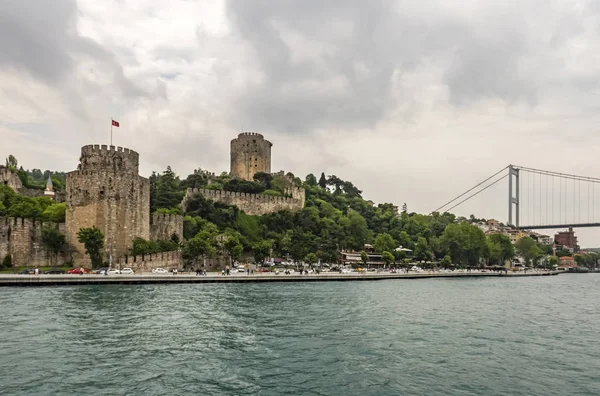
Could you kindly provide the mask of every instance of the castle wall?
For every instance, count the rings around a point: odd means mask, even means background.
[[[173,234],[178,235],[180,241],[183,241],[183,216],[168,214],[156,214],[152,214],[152,223],[150,228],[151,240],[155,241],[160,240],[170,240]]]
[[[0,169],[0,184],[8,185],[12,189],[16,192],[19,192],[23,187],[22,183],[18,176],[16,172],[14,172],[9,169],[5,167],[1,166]]]
[[[18,267],[48,266],[50,263],[51,254],[46,250],[42,241],[42,230],[45,224],[42,222],[37,222],[31,219],[5,217],[0,219],[0,260],[4,259],[7,255],[12,255],[13,264]],[[51,263],[54,265],[64,265],[65,259],[61,254]],[[59,231],[64,233],[65,229],[64,224],[59,224]],[[55,226],[55,223],[49,223]]]
[[[271,151],[272,143],[265,139],[261,134],[248,132],[239,134],[237,138],[231,141],[230,156],[231,154],[231,175],[235,177],[247,180],[252,180],[255,173],[260,172],[271,173]]]
[[[150,272],[156,268],[163,268],[169,270],[176,268],[178,269],[182,267],[182,259],[181,252],[177,251],[173,251],[171,252],[166,252],[135,256],[121,257],[113,263],[113,267],[121,269],[128,267],[137,272]]]
[[[74,246],[76,251],[73,256],[76,265],[89,265],[89,258],[85,253],[84,246],[77,241],[77,233],[81,228],[96,226],[104,233],[106,257],[112,252],[113,261],[118,258],[127,254],[135,237],[150,239],[149,190],[149,180],[137,175],[139,158],[136,152],[122,147],[90,145],[82,148],[79,170],[68,173],[66,183],[66,233],[67,241]]]
[[[247,214],[252,215],[262,215],[283,210],[297,211],[303,209],[305,202],[305,191],[301,188],[293,188],[285,191],[293,197],[272,196],[260,194],[254,194],[233,192],[220,190],[194,189],[188,189],[184,198],[182,205],[185,211],[187,202],[192,196],[199,193],[206,199],[223,203],[229,205],[234,205]]]

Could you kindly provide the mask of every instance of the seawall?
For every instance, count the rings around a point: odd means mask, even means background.
[[[0,286],[39,286],[109,284],[170,284],[193,283],[222,283],[285,282],[312,282],[335,281],[364,281],[387,280],[442,278],[452,279],[461,278],[486,277],[519,278],[537,276],[549,276],[558,275],[558,272],[533,272],[529,273],[419,273],[397,274],[384,273],[366,274],[339,274],[328,273],[316,275],[291,275],[279,274],[233,275],[227,276],[217,275],[197,276],[193,274],[163,275],[148,274],[134,275],[43,275],[36,276],[30,275],[0,275]]]

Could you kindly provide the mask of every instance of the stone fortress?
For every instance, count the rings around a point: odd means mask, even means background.
[[[95,226],[101,230],[105,237],[105,258],[114,266],[148,270],[155,267],[173,267],[182,261],[180,252],[159,253],[143,257],[127,257],[133,240],[138,237],[155,240],[171,239],[174,234],[183,241],[183,215],[150,214],[150,191],[149,180],[139,175],[139,154],[127,148],[103,145],[87,145],[82,147],[77,170],[67,173],[66,184],[66,222],[57,226],[65,234],[69,253],[58,258],[54,265],[61,265],[70,262],[75,265],[89,267],[90,262],[83,245],[78,242],[77,233],[81,228]],[[14,266],[42,266],[48,263],[41,238],[43,223],[31,219],[3,218],[0,222],[0,259],[12,254]],[[196,194],[201,194],[207,199],[237,206],[249,215],[261,215],[285,209],[293,211],[303,209],[305,202],[305,190],[294,186],[291,180],[285,196],[275,196],[189,188],[181,204],[185,212],[186,201]],[[255,173],[260,172],[271,173],[271,143],[257,133],[241,133],[231,144],[231,176],[246,180],[252,180]],[[18,178],[7,170],[0,179],[5,184],[16,190],[22,187]],[[284,176],[282,171],[277,176]]]
[[[188,189],[182,203],[182,207],[185,212],[188,200],[196,194],[200,194],[207,199],[229,205],[234,205],[249,215],[262,215],[283,210],[297,211],[303,208],[305,204],[305,192],[303,188],[294,186],[292,180],[289,180],[289,185],[285,192],[285,196],[275,196],[260,194],[243,193],[219,190],[197,189]],[[231,165],[230,172],[232,176],[240,179],[252,181],[255,174],[259,172],[271,173],[271,151],[272,143],[264,138],[261,134],[250,132],[243,132],[231,141]],[[283,170],[275,174],[283,177]]]
[[[139,156],[137,152],[126,148],[102,145],[89,145],[83,147],[81,151],[80,163],[77,170],[67,173],[66,186],[66,241],[75,248],[74,261],[79,263],[87,259],[83,245],[77,241],[77,233],[81,228],[96,226],[105,234],[105,249],[108,257],[120,257],[126,255],[134,238],[138,237],[150,239],[150,205],[149,180],[138,175],[139,165]]]
[[[254,174],[260,172],[271,173],[271,151],[272,143],[264,138],[261,134],[249,132],[239,134],[239,135],[231,141],[231,147],[230,151],[231,161],[230,173],[234,177],[246,180],[253,180]]]

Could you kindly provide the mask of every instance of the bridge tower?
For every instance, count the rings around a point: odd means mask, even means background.
[[[508,209],[508,225],[513,225],[519,227],[519,198],[520,194],[519,189],[519,169],[514,167],[513,165],[509,165],[508,170],[509,186]],[[515,214],[515,223],[513,224],[513,211]],[[515,182],[514,195],[513,192],[513,180]]]

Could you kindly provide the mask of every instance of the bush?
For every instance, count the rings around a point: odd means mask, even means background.
[[[12,267],[12,263],[10,254],[8,255],[6,255],[0,264],[0,269],[4,268],[8,268]]]
[[[268,189],[269,190],[265,190],[262,194],[272,196],[283,196],[283,192],[282,194],[281,192],[276,190]]]
[[[251,193],[256,194],[261,193],[265,191],[265,187],[261,183],[250,181],[237,179],[233,179],[228,181],[223,185],[223,189],[227,191],[237,192],[244,193]]]
[[[176,207],[172,207],[174,208],[160,208],[158,209],[153,213],[158,214],[164,214],[177,215],[181,215],[181,209]]]

